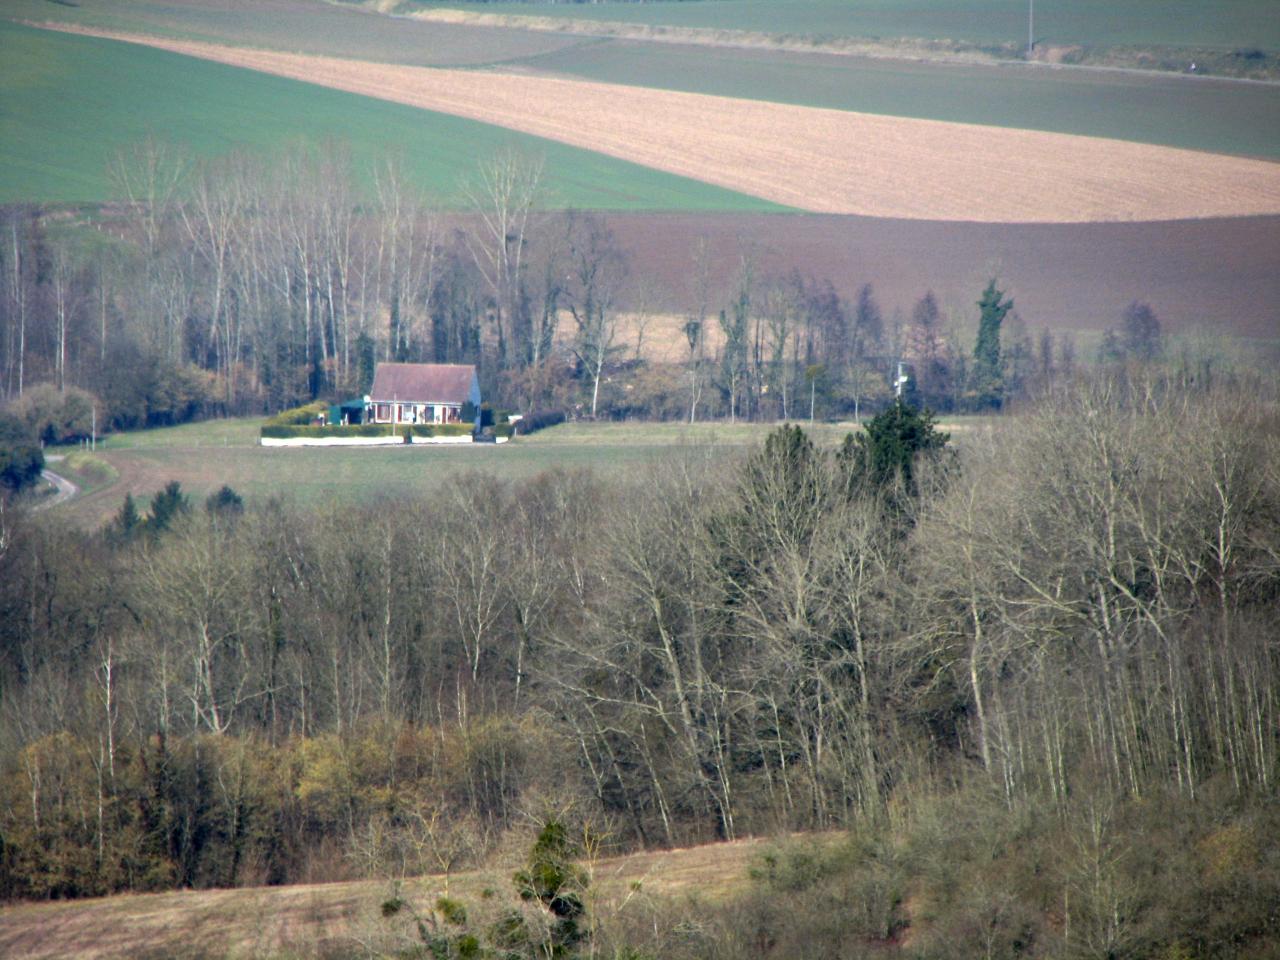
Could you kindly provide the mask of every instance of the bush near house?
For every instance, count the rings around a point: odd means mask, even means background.
[[[421,425],[411,425],[409,429],[411,436],[419,438],[470,436],[474,431],[473,424],[468,422],[458,423]]]
[[[268,426],[280,426],[309,425],[313,423],[317,416],[327,413],[330,405],[322,401],[317,401],[308,404],[285,410],[265,420]]]
[[[521,435],[529,434],[564,422],[566,418],[564,411],[547,411],[528,415],[515,423],[516,432]]]

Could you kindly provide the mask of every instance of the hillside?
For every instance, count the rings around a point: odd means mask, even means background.
[[[816,212],[917,219],[992,222],[1079,222],[1181,219],[1280,213],[1280,166],[1268,162],[1066,135],[990,128],[539,77],[425,69],[112,34],[119,39],[476,120],[554,140],[780,204]]]

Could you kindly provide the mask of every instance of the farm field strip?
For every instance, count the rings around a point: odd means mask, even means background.
[[[460,183],[474,172],[480,159],[510,148],[545,159],[544,185],[548,201],[588,209],[777,210],[775,204],[563,144],[460,118],[176,54],[72,33],[41,30],[0,20],[0,88],[4,88],[4,108],[0,113],[0,202],[101,201],[115,196],[106,172],[112,160],[154,134],[197,157],[211,157],[239,148],[255,154],[275,154],[291,144],[333,142],[350,149],[354,171],[361,176],[389,156],[401,156],[408,181],[443,206],[465,206]]]
[[[100,0],[75,6],[51,4],[46,0],[7,0],[0,16],[27,21],[54,20],[89,27],[224,44],[422,66],[504,66],[584,79],[882,114],[1098,136],[1221,153],[1280,158],[1280,84],[1250,84],[1156,72],[1065,70],[1021,64],[941,63],[939,50],[919,45],[915,49],[878,40],[871,48],[845,39],[838,55],[803,38],[761,46],[726,45],[719,31],[705,30],[709,43],[663,27],[648,27],[645,41],[441,22],[452,18],[488,23],[496,14],[431,6],[406,18],[310,0],[214,0],[176,5],[168,0]],[[903,15],[914,32],[956,36],[946,18],[962,14],[967,25],[1021,37],[1021,9],[1000,0],[903,8],[894,0],[826,8],[826,15],[856,14],[876,37],[896,36],[878,18]],[[1121,19],[1141,15],[1148,34],[1170,23],[1205,42],[1247,10],[1215,10],[1210,24],[1185,18],[1150,17],[1142,0],[1087,11],[1097,24],[1113,30]],[[562,30],[569,23],[618,32],[619,24],[560,18],[567,7],[590,16],[607,6],[578,4],[542,8],[548,29]],[[709,3],[680,3],[680,8],[701,7],[726,19],[745,8],[743,0],[715,0]],[[1257,44],[1259,32],[1246,22],[1229,28],[1247,44]],[[802,5],[769,3],[769,10],[797,13]],[[626,5],[641,16],[663,4]],[[1061,5],[1043,14],[1062,16],[1075,8]]]
[[[1026,43],[1028,6],[1020,0],[879,0],[854,3],[837,0],[656,0],[647,3],[615,2],[548,4],[536,8],[540,19],[635,24],[659,27],[749,31],[793,38],[901,38],[944,39],[979,44]],[[1036,41],[1057,44],[1159,45],[1280,49],[1280,21],[1269,4],[1249,0],[1216,0],[1211,5],[1197,0],[1074,0],[1070,3],[1047,4],[1035,10]],[[484,12],[518,16],[530,14],[528,3],[484,3]],[[447,2],[427,2],[418,15],[430,17],[434,11],[459,9]]]
[[[804,210],[882,217],[987,222],[1094,222],[1254,215],[1280,212],[1280,164],[1085,137],[880,116],[561,79],[375,64],[100,32],[105,36],[476,120],[551,139]]]
[[[1069,71],[1021,65],[959,64],[779,51],[704,47],[666,43],[612,40],[580,45],[522,59],[519,68],[546,75],[868,113],[1102,137],[1212,152],[1280,159],[1280,86],[1165,74],[1088,70]]]
[[[898,311],[905,319],[925,291],[934,291],[946,315],[959,322],[976,322],[976,295],[993,275],[1012,296],[1028,329],[1097,334],[1117,324],[1125,307],[1134,299],[1150,302],[1170,335],[1249,337],[1274,358],[1280,337],[1280,217],[1205,219],[1170,222],[1078,224],[981,224],[818,215],[617,213],[608,216],[610,227],[640,276],[651,277],[676,309],[691,309],[701,300],[689,265],[696,249],[706,248],[712,275],[726,278],[713,290],[712,303],[723,305],[732,298],[731,280],[743,256],[751,257],[760,277],[798,274],[816,281],[828,280],[849,303],[868,282],[887,317]],[[662,325],[655,320],[644,344],[669,339],[676,360],[686,362],[688,349],[679,322]],[[966,345],[976,328],[962,328]]]
[[[366,59],[390,60],[418,65],[459,66],[487,64],[554,51],[587,42],[580,38],[512,29],[448,24],[381,15],[353,5],[312,0],[103,0],[57,3],[48,0],[3,0],[0,17],[21,21],[53,20],[91,28],[148,33],[175,38]]]

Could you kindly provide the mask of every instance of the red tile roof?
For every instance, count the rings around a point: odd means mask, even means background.
[[[462,404],[468,400],[475,369],[474,365],[442,364],[378,363],[370,395],[371,400],[376,402],[397,401]]]

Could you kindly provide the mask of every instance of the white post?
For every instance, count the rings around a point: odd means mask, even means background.
[[[96,404],[91,404],[91,449],[96,453]]]
[[[1029,0],[1028,46],[1027,49],[1027,58],[1032,59],[1034,52],[1034,0]]]

